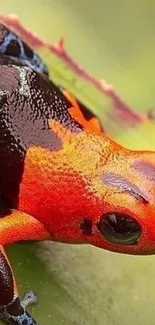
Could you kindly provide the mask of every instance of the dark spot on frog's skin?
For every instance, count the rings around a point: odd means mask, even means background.
[[[23,43],[23,47],[25,54],[27,57],[27,58],[32,59],[34,54],[33,50],[27,45],[28,44]]]
[[[87,107],[80,101],[76,98],[77,103],[80,108],[81,112],[83,113],[83,115],[88,122],[91,118],[96,117],[95,114],[93,114],[91,110]]]
[[[87,219],[83,220],[83,221],[80,226],[81,229],[84,235],[91,236],[92,234],[92,226],[93,224],[91,220]]]
[[[152,181],[155,181],[155,166],[150,163],[146,161],[138,160],[140,161],[136,161],[133,165],[134,169],[147,178]]]
[[[135,185],[131,183],[123,177],[114,173],[104,173],[102,177],[102,179],[105,185],[113,186],[119,189],[123,190],[127,192],[141,202],[146,203],[150,202],[149,201],[149,197],[144,193],[143,192],[140,188]]]
[[[11,40],[9,44],[7,46],[5,52],[5,54],[12,56],[19,56],[20,54],[20,47],[18,43],[14,40]]]
[[[98,118],[87,106],[86,106],[74,96],[74,98],[75,98],[78,105],[84,117],[87,121],[89,121],[93,118],[99,119]],[[59,85],[57,86],[59,87],[61,91],[66,90],[65,88]],[[101,130],[104,131],[104,130],[101,124],[100,123]]]
[[[12,316],[19,316],[23,314],[23,308],[21,306],[20,301],[18,296],[14,301],[13,299],[13,302],[6,307],[8,308],[6,308],[8,313]]]
[[[83,115],[86,120],[89,121],[93,118],[95,118],[99,120],[97,116],[86,106],[77,99],[76,98],[77,104],[78,104]],[[103,127],[100,122],[100,127],[102,132],[104,131]]]

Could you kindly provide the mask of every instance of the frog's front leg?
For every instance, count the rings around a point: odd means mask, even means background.
[[[22,301],[20,301],[15,279],[13,273],[12,269],[5,252],[3,245],[22,240],[45,240],[50,239],[50,235],[39,221],[25,213],[13,210],[10,215],[2,217],[0,220],[0,242],[1,240],[0,248],[0,319],[1,319],[12,325],[34,325],[38,324],[30,315],[26,310],[26,307],[30,304],[36,301],[35,295],[31,292],[27,293]]]
[[[3,246],[0,246],[0,319],[4,320],[10,324],[31,325],[35,325],[37,324],[35,320],[26,312],[26,310],[20,301],[17,290],[15,281],[12,270],[5,252]],[[31,301],[29,298],[29,305],[32,301],[32,298]]]

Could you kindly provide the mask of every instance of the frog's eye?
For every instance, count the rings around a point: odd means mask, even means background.
[[[137,244],[137,240],[141,234],[142,230],[142,229],[139,223],[133,218],[127,215],[119,213],[111,212],[113,213],[107,213],[102,215],[99,222],[98,222],[97,226],[101,234],[108,240],[112,242],[117,244],[128,245],[133,245]]]

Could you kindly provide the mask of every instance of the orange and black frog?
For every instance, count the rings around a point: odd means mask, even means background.
[[[16,35],[0,24],[0,318],[10,324],[15,325],[33,325],[38,324],[27,311],[27,306],[35,301],[35,296],[32,291],[27,293],[22,301],[19,296],[13,272],[4,249],[7,244],[23,241],[38,241],[49,240],[68,243],[86,243],[112,251],[130,254],[155,254],[155,152],[130,151],[118,144],[105,134],[98,118],[86,107],[77,100],[67,91],[54,84],[49,78],[48,69],[39,56],[25,43]]]

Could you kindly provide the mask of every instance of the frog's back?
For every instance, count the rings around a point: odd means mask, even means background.
[[[9,206],[16,207],[18,203],[18,196],[20,181],[21,181],[24,167],[24,159],[26,152],[30,146],[38,146],[52,150],[60,150],[62,146],[62,141],[56,133],[50,128],[49,121],[54,119],[74,132],[78,132],[81,128],[79,124],[71,117],[68,110],[70,106],[70,102],[63,95],[59,89],[44,75],[33,70],[27,66],[26,66],[17,59],[5,56],[0,56],[0,158],[0,188],[4,199],[8,201]]]
[[[69,130],[73,135],[85,130],[102,132],[102,126],[95,116],[85,107],[74,98],[65,90],[56,86],[48,77],[48,69],[39,56],[25,43],[16,35],[9,30],[4,26],[0,24],[0,192],[0,196],[9,208],[18,208],[20,204],[20,187],[26,167],[30,170],[33,167],[25,164],[25,157],[32,147],[47,149],[50,154],[63,148],[64,136],[59,130],[62,125],[65,129],[65,134]],[[53,127],[53,122],[57,122],[58,128]],[[33,190],[30,179],[29,187]]]

